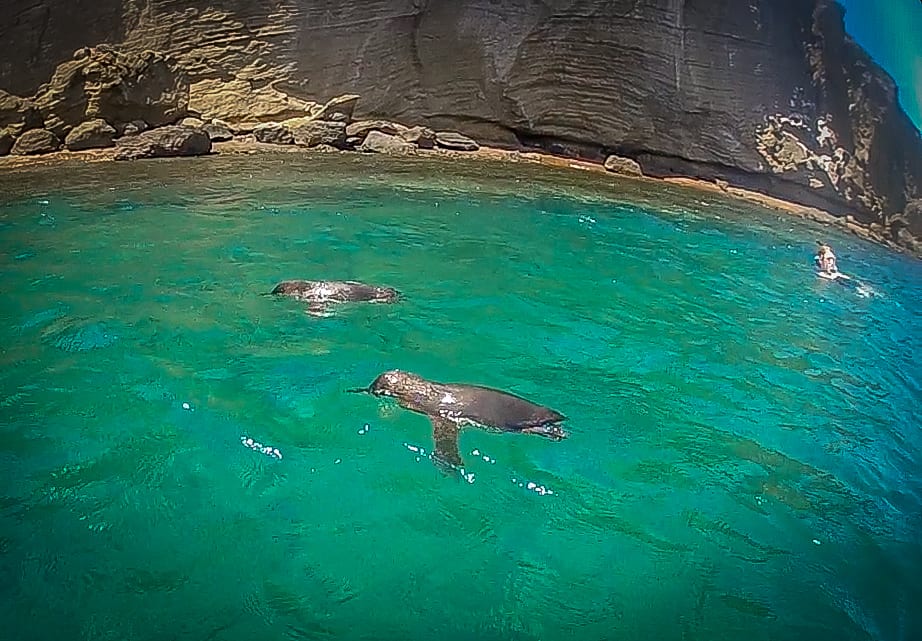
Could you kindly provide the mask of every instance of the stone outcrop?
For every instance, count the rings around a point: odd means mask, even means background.
[[[690,176],[750,189],[855,218],[865,224],[884,224],[922,194],[922,138],[899,107],[893,82],[844,32],[841,8],[830,0],[720,0],[692,3],[675,0],[506,0],[368,0],[227,0],[100,0],[91,4],[57,0],[7,0],[0,26],[0,88],[19,96],[31,96],[44,117],[43,125],[59,133],[89,118],[103,117],[121,131],[121,122],[142,118],[155,126],[180,120],[187,111],[207,122],[219,117],[236,133],[247,133],[260,123],[307,117],[327,121],[382,119],[460,133],[485,144],[532,148],[601,162],[610,155],[634,159],[649,176]],[[346,97],[333,104],[320,103],[346,91],[363,96],[360,104]],[[108,42],[120,53],[85,48]]]
[[[143,158],[193,156],[206,154],[211,151],[211,141],[206,132],[200,128],[188,127],[181,125],[172,125],[149,130],[134,136],[118,139],[117,144],[116,160],[131,160]]]
[[[372,131],[378,131],[393,136],[398,135],[409,129],[406,126],[389,121],[380,120],[364,120],[353,122],[347,125],[345,132],[348,137],[354,137],[363,140]]]
[[[15,139],[11,132],[6,129],[0,129],[0,156],[4,156],[9,154],[13,146]]]
[[[256,124],[309,116],[321,106],[315,102],[304,100],[291,96],[270,86],[257,87],[249,80],[235,78],[227,81],[217,78],[211,78],[198,81],[190,86],[189,112],[196,114],[204,120],[217,119],[224,121],[234,130],[242,133],[252,131]]]
[[[0,90],[0,130],[4,130],[10,135],[15,137],[26,130],[41,127],[43,123],[41,115],[38,109],[32,101]]]
[[[421,126],[416,126],[399,133],[400,137],[406,141],[414,144],[423,149],[432,149],[435,145],[435,132],[427,127]]]
[[[384,133],[378,130],[373,130],[368,132],[362,143],[357,149],[362,152],[367,152],[391,154],[397,155],[411,153],[416,149],[416,146],[402,139],[401,137]]]
[[[604,165],[605,169],[612,172],[630,176],[642,176],[643,174],[641,166],[635,160],[614,155],[611,155],[605,160]]]
[[[143,120],[153,127],[173,123],[185,115],[188,102],[188,83],[183,72],[169,56],[151,51],[133,53],[102,46],[77,50],[71,59],[59,64],[50,81],[38,88],[34,100],[44,119],[46,127],[62,137],[78,124],[87,120],[102,118],[117,128],[134,120]]]
[[[472,139],[457,132],[449,131],[440,131],[435,133],[434,139],[437,146],[447,149],[462,151],[475,151],[479,148],[479,144]]]
[[[135,120],[126,124],[122,127],[121,136],[130,136],[138,134],[150,128],[144,120]]]
[[[209,123],[205,123],[202,127],[213,142],[218,142],[230,140],[233,138],[233,134],[227,123],[216,119]]]
[[[329,145],[337,148],[344,144],[346,136],[346,123],[340,121],[320,120],[309,118],[286,120],[282,124],[290,131],[294,144],[306,147],[315,147],[319,145]]]
[[[31,129],[21,134],[16,140],[11,150],[12,155],[35,155],[53,152],[58,150],[61,144],[59,138],[51,131],[44,129]]]
[[[64,142],[64,146],[71,151],[75,151],[96,148],[106,148],[114,145],[113,138],[117,131],[103,119],[94,119],[80,124],[69,132]]]
[[[252,131],[252,132],[257,141],[265,143],[282,144],[294,144],[294,138],[290,130],[285,126],[280,123],[274,122],[259,124]]]

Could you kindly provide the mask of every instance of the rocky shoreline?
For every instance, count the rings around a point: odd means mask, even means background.
[[[505,149],[483,145],[456,130],[440,130],[382,119],[355,119],[358,94],[343,94],[324,103],[297,101],[269,87],[257,95],[239,95],[226,82],[191,93],[183,74],[168,57],[154,52],[128,55],[106,47],[79,49],[30,100],[0,91],[0,170],[76,159],[84,161],[131,161],[152,158],[289,151],[402,155],[459,156],[506,162],[526,162],[617,174],[638,180],[652,180],[715,192],[841,228],[869,240],[922,258],[922,200],[911,201],[903,213],[874,220],[850,215],[833,215],[823,210],[735,186],[725,181],[673,176],[648,177],[635,159],[608,154],[602,162],[591,162],[543,152]]]
[[[621,177],[658,184],[668,184],[688,189],[718,194],[837,228],[900,253],[905,253],[922,259],[922,252],[900,244],[873,228],[859,223],[853,218],[836,216],[820,209],[805,206],[749,190],[730,186],[723,183],[683,177],[658,178],[645,176],[635,171],[617,171],[618,163],[612,162],[607,165],[567,158],[539,152],[507,150],[486,146],[478,146],[477,150],[461,151],[437,147],[408,149],[399,146],[381,153],[442,159],[448,162],[462,158],[486,162],[527,163],[601,174],[615,173]],[[207,152],[175,155],[251,155],[284,153],[299,154],[355,153],[323,144],[307,147],[284,143],[262,142],[250,136],[212,141]],[[66,149],[39,155],[11,155],[0,158],[0,171],[40,166],[55,166],[74,161],[89,163],[118,161],[120,151],[114,147],[70,151]]]

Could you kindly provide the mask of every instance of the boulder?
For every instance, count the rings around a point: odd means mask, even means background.
[[[404,154],[412,152],[416,147],[412,144],[395,135],[391,135],[378,131],[374,130],[369,132],[364,141],[357,149],[362,152],[369,152],[391,154]]]
[[[133,136],[149,129],[147,123],[142,120],[135,120],[122,126],[122,136]]]
[[[64,144],[67,149],[73,151],[95,148],[106,148],[114,145],[113,138],[117,131],[103,119],[94,119],[82,123],[71,130],[65,139]]]
[[[43,123],[40,111],[32,101],[0,90],[0,130],[7,130],[9,134],[15,137],[27,130],[42,127]]]
[[[346,125],[342,122],[320,120],[305,118],[288,120],[282,123],[290,132],[296,145],[310,147],[314,147],[322,144],[340,147],[344,145],[346,134]]]
[[[204,129],[175,125],[171,125],[150,130],[131,137],[118,139],[116,160],[130,160],[143,158],[189,156],[205,155],[211,151],[211,141]]]
[[[181,120],[178,124],[189,127],[199,128],[203,127],[205,123],[201,119],[194,117],[186,117]]]
[[[46,129],[31,129],[20,135],[11,149],[11,153],[15,155],[30,155],[48,153],[56,151],[60,148],[60,140],[54,133]]]
[[[204,124],[202,128],[206,131],[213,142],[218,142],[231,140],[233,138],[233,134],[228,125],[220,120],[216,119],[209,123]]]
[[[642,169],[638,162],[632,159],[613,155],[606,157],[604,164],[605,169],[615,173],[631,176],[643,176]]]
[[[364,139],[370,131],[379,131],[386,134],[393,135],[398,135],[407,130],[407,127],[393,122],[382,120],[364,120],[351,123],[346,128],[346,136]]]
[[[12,133],[8,128],[0,129],[0,156],[8,155],[14,144],[15,139]]]
[[[402,139],[417,146],[422,149],[432,149],[435,145],[435,132],[427,127],[419,126],[415,126],[402,132],[399,134]]]
[[[237,79],[226,81],[215,79],[207,79],[195,83],[190,87],[189,110],[207,121],[219,119],[228,124],[233,131],[240,133],[249,133],[258,124],[264,122],[276,122],[291,118],[309,116],[311,112],[322,107],[316,103],[295,98],[270,86],[256,88],[249,80]]]
[[[333,98],[323,105],[317,108],[313,109],[310,115],[314,120],[320,120],[349,123],[351,122],[355,107],[360,96],[353,94],[347,94]]]
[[[446,149],[462,151],[475,151],[479,149],[478,143],[472,139],[457,132],[447,131],[443,131],[435,133],[435,142],[438,146]]]
[[[155,127],[175,122],[185,115],[188,103],[189,85],[184,74],[170,57],[153,51],[121,52],[101,46],[78,51],[78,56],[59,65],[48,83],[39,88],[34,100],[42,114],[46,127],[61,136],[80,123],[92,119],[101,118],[114,125],[117,130],[133,120],[143,120]]]
[[[280,123],[273,122],[259,124],[251,131],[258,142],[280,144],[294,144],[294,139],[290,130],[285,126]]]

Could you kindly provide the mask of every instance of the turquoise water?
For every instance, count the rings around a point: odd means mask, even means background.
[[[100,165],[4,173],[0,178],[0,611],[8,639],[812,639],[922,639],[922,500],[920,416],[922,263],[809,223],[702,194],[575,172],[530,167],[348,157],[269,156]],[[395,366],[436,380],[485,384],[514,392],[567,414],[571,438],[557,443],[533,436],[465,430],[460,447],[473,482],[444,475],[409,447],[431,448],[427,419],[371,397],[345,393]],[[313,318],[300,303],[260,295],[285,278],[351,278],[398,287],[406,296],[401,305],[341,306],[331,318]],[[814,278],[810,268],[816,237],[833,242],[842,270],[862,277],[871,296]],[[280,449],[280,461],[241,446],[241,435]]]

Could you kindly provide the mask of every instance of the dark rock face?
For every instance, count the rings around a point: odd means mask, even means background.
[[[204,155],[211,151],[211,141],[207,134],[204,130],[180,125],[172,125],[146,131],[135,136],[119,139],[117,143],[117,149],[116,160],[130,160],[144,158],[189,156]]]
[[[108,124],[105,120],[99,119],[94,119],[83,123],[72,129],[65,139],[65,147],[69,150],[74,151],[95,148],[102,148],[114,146],[113,138],[116,133],[115,129]]]
[[[483,143],[533,147],[600,161],[612,154],[637,160],[647,175],[686,175],[722,181],[874,222],[901,211],[922,189],[922,139],[898,106],[893,83],[844,32],[841,9],[830,0],[573,0],[554,2],[543,0],[278,0],[145,0],[7,0],[0,26],[0,87],[21,96],[34,95],[51,129],[60,130],[54,116],[69,126],[101,116],[119,128],[112,111],[126,110],[125,121],[139,117],[156,125],[181,119],[186,89],[195,115],[226,120],[234,131],[251,131],[256,123],[302,117],[334,122],[378,118],[462,133]],[[73,50],[103,42],[119,48],[114,62],[103,62],[97,50]],[[322,101],[347,91],[362,95],[360,104],[346,96],[321,106]],[[61,64],[49,88],[37,90]]]
[[[10,152],[15,155],[31,155],[48,153],[56,151],[60,148],[60,141],[54,133],[45,129],[31,129],[20,135],[16,140]]]
[[[2,129],[0,132],[0,156],[4,156],[9,154],[15,141],[14,136],[6,129]]]
[[[124,125],[121,134],[123,136],[134,136],[150,128],[144,120],[135,120]]]

